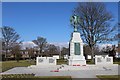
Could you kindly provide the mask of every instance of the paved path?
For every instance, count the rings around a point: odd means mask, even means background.
[[[120,69],[120,66],[116,65],[99,66],[92,65],[82,66],[75,66],[61,65],[51,66],[47,66],[43,65],[45,66],[38,66],[22,67],[16,67],[7,71],[6,71],[0,74],[29,74],[34,73],[36,77],[37,76],[71,76],[73,78],[96,78],[96,75],[118,75],[118,66]],[[59,72],[50,72],[56,70],[59,69]]]

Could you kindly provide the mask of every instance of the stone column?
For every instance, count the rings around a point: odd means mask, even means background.
[[[80,36],[80,33],[78,32],[73,32],[71,37],[70,44],[70,55],[68,60],[68,64],[71,65],[86,65],[86,61],[84,56],[83,53],[83,42]],[[76,50],[76,48],[77,48],[77,49]],[[77,50],[78,50],[78,51],[77,52]]]

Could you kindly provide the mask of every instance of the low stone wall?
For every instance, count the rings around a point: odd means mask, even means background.
[[[113,57],[109,57],[108,55],[102,56],[97,56],[96,54],[95,59],[95,64],[98,65],[104,65],[113,64]]]
[[[56,58],[54,57],[37,57],[36,61],[36,65],[56,65]]]

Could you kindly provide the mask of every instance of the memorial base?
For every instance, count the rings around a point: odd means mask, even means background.
[[[109,65],[113,64],[113,57],[109,57],[108,55],[101,56],[103,55],[96,55],[95,58],[95,64],[98,65]]]
[[[36,60],[36,65],[56,65],[56,58],[52,57],[37,57]]]
[[[68,65],[73,65],[71,66],[77,65],[81,65],[79,66],[86,65],[86,61],[84,57],[85,56],[70,56],[68,60]]]

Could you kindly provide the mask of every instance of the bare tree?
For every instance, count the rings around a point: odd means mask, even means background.
[[[80,32],[84,42],[88,44],[91,50],[92,60],[93,62],[94,60],[94,49],[93,49],[97,42],[98,43],[102,43],[100,42],[111,40],[110,37],[108,37],[113,30],[114,32],[114,27],[110,27],[112,26],[110,25],[112,21],[113,17],[111,13],[107,11],[107,10],[104,4],[102,3],[89,2],[85,3],[79,3],[77,7],[75,8],[74,13],[76,14],[81,18],[79,19],[80,21],[78,28]]]
[[[83,50],[85,58],[87,59],[87,55],[90,55],[91,54],[91,50],[89,46],[85,44],[83,47]]]
[[[18,43],[14,44],[14,45],[11,50],[13,51],[11,51],[14,56],[14,57],[17,61],[18,63],[20,59],[22,54],[21,53],[21,48],[20,43]]]
[[[70,55],[69,52],[69,48],[63,47],[61,51],[61,55],[63,59],[64,57],[64,55]]]
[[[2,32],[2,48],[6,51],[5,55],[5,59],[7,56],[6,56],[8,52],[13,46],[13,44],[17,42],[17,41],[20,37],[18,33],[11,27],[7,26],[5,26],[1,28]]]
[[[35,56],[34,52],[34,48],[27,48],[28,53],[29,57],[30,60],[34,58]]]
[[[39,56],[41,52],[42,53],[45,47],[47,42],[45,38],[41,37],[37,37],[37,40],[33,40],[34,43],[39,46],[39,54],[38,54]]]
[[[115,41],[119,41],[119,43],[120,43],[119,39],[120,41],[120,33],[119,33],[115,35],[114,38]]]
[[[57,48],[58,47],[52,44],[50,44],[49,43],[48,48],[47,50],[49,55],[52,56],[54,55],[52,54],[59,54],[59,52]]]

